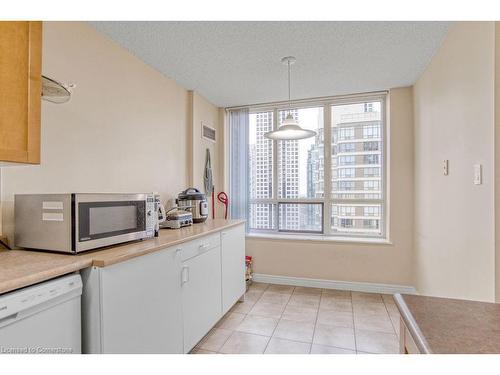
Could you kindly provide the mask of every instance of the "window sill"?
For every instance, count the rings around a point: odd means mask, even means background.
[[[384,245],[393,245],[391,240],[384,238],[358,238],[334,236],[311,235],[303,234],[289,234],[251,233],[247,233],[246,236],[247,239],[286,241],[305,241],[319,243],[332,243],[355,244]]]

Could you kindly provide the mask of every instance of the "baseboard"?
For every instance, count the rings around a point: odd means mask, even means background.
[[[253,281],[258,282],[273,284],[291,285],[296,286],[311,287],[329,289],[335,289],[388,294],[400,293],[405,294],[416,294],[416,289],[412,286],[373,283],[355,282],[319,279],[303,278],[263,274],[253,274]]]

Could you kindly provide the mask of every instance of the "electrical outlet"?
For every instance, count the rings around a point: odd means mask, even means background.
[[[444,160],[443,161],[443,175],[447,176],[449,172],[449,161],[450,160],[446,159]]]
[[[481,185],[482,183],[482,165],[480,164],[475,164],[474,167],[474,184],[477,185]]]

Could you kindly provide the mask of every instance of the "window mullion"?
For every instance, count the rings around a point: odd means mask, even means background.
[[[272,186],[273,186],[272,196],[273,200],[278,201],[278,141],[273,139],[273,182]],[[279,228],[278,227],[279,223],[278,214],[279,216],[278,208],[278,204],[272,206],[274,211],[273,216],[274,221],[273,224],[274,231],[278,232]],[[278,109],[274,107],[273,112],[273,130],[278,130]]]
[[[324,233],[328,236],[331,232],[331,227],[330,223],[331,219],[331,169],[332,148],[331,135],[332,131],[331,126],[331,105],[328,104],[323,107],[324,124],[323,122],[324,130],[324,139],[323,143],[324,147],[324,161],[323,165],[324,169],[324,181],[323,188],[324,202],[323,223]]]

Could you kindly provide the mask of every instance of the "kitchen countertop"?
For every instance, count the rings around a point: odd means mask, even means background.
[[[416,344],[422,353],[447,354],[500,353],[500,304],[423,296],[396,294],[394,298],[402,317]]]
[[[160,231],[159,237],[140,241],[127,243],[75,255],[38,251],[14,250],[0,250],[0,294],[31,285],[91,266],[104,267],[185,242],[244,223],[244,220],[234,220],[214,219],[201,224],[197,224],[176,230],[165,229]]]

